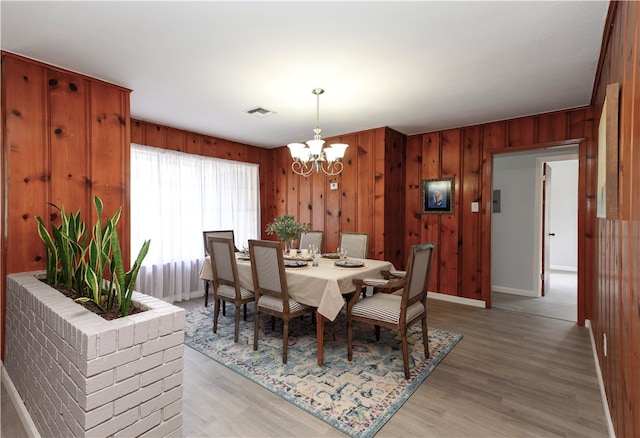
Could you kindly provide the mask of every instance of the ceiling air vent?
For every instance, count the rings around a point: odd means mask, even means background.
[[[268,117],[268,116],[276,114],[275,112],[260,107],[249,109],[244,111],[250,115],[260,118]]]

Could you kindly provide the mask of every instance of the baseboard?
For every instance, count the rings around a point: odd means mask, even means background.
[[[595,341],[590,320],[586,318],[585,323],[585,327],[587,327],[589,331],[590,339],[592,348],[592,352],[599,386],[604,409],[605,417],[607,423],[608,433],[610,438],[616,438],[615,431],[613,425],[610,411],[608,403],[599,361],[596,348]]]
[[[1,378],[2,385],[4,385],[11,401],[26,432],[29,437],[37,438],[41,438],[41,437],[26,408],[20,396],[8,374],[2,362],[0,360]]]
[[[486,308],[486,302],[481,300],[476,300],[468,298],[450,295],[432,292],[428,292],[427,297],[438,300],[452,302],[456,303],[475,307]]]
[[[535,297],[539,296],[535,291],[510,288],[498,286],[492,286],[492,291],[502,293],[516,295],[520,296]]]

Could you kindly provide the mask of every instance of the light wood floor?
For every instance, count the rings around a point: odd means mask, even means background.
[[[518,312],[561,319],[574,322],[577,322],[577,272],[572,272],[552,270],[550,273],[550,291],[543,297],[529,297],[493,292],[492,295],[492,307]]]
[[[375,437],[603,437],[608,436],[587,329],[568,321],[499,309],[483,309],[429,299],[429,326],[462,333],[464,337],[412,396]],[[187,437],[226,437],[343,436],[340,432],[275,395],[191,349],[185,346],[184,368],[183,435]],[[203,304],[203,298],[178,304],[186,308]]]

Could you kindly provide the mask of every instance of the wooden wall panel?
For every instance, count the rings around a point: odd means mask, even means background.
[[[131,143],[143,145],[145,144],[145,128],[146,124],[138,120],[133,120],[132,118],[131,123]]]
[[[195,133],[187,132],[186,135],[186,148],[184,152],[197,155],[203,155],[203,136]]]
[[[442,131],[441,140],[440,177],[445,178],[453,178],[454,186],[452,201],[454,208],[453,214],[434,215],[439,221],[439,241],[440,245],[438,262],[439,282],[439,292],[444,294],[457,295],[460,288],[460,245],[461,237],[459,226],[462,211],[463,191],[460,185],[463,162],[461,140],[461,130]],[[477,128],[471,130],[477,132]]]
[[[593,94],[593,115],[590,129],[595,140],[589,144],[589,157],[587,165],[593,169],[590,174],[595,178],[596,169],[598,123],[608,84],[620,83],[619,124],[618,217],[595,218],[594,233],[596,259],[591,278],[594,292],[589,303],[589,314],[615,434],[619,436],[640,436],[640,370],[638,366],[640,355],[640,280],[638,268],[640,264],[640,242],[637,225],[640,221],[640,171],[640,71],[638,67],[640,38],[640,5],[636,2],[612,2],[609,9],[603,46]],[[608,354],[604,355],[604,335],[606,335]],[[592,191],[588,202],[595,203],[595,191]],[[587,185],[595,186],[595,181],[587,181]]]
[[[187,152],[186,141],[186,132],[181,130],[174,128],[167,127],[166,130],[166,148],[172,150],[180,152]]]
[[[6,222],[4,228],[7,237],[2,249],[4,265],[1,280],[3,297],[5,292],[4,283],[6,275],[14,272],[39,270],[44,268],[44,252],[43,245],[37,233],[37,224],[35,217],[40,216],[50,224],[47,205],[49,188],[49,150],[48,146],[49,132],[46,95],[47,71],[38,65],[3,55],[2,68],[4,114],[6,118],[4,156],[6,163]]]
[[[460,240],[460,288],[456,292],[461,295],[463,290],[466,298],[482,299],[481,286],[481,266],[479,262],[481,258],[480,244],[481,220],[479,212],[471,212],[471,206],[473,202],[481,203],[481,181],[482,155],[481,132],[480,128],[464,129],[461,176],[459,180],[460,194],[459,216],[461,221]]]
[[[435,244],[435,248],[429,287],[429,291],[440,291],[440,259],[445,256],[441,249],[440,216],[433,214],[422,214],[423,204],[424,200],[421,186],[420,220],[421,224],[420,243],[427,242],[431,242]],[[441,151],[441,133],[430,133],[422,136],[422,158],[421,175],[416,175],[408,176],[411,180],[416,181],[421,184],[423,179],[441,178],[441,172],[440,163],[442,158]]]
[[[88,151],[85,145],[89,142],[87,105],[88,93],[88,81],[73,75],[57,71],[48,71],[47,87],[50,116],[50,146],[51,154],[56,157],[50,161],[50,199],[52,203],[65,208],[66,212],[81,210],[86,213],[91,206],[86,196]],[[58,216],[59,212],[50,206],[49,214]]]
[[[405,263],[408,257],[410,247],[405,247],[405,220],[397,214],[404,211],[407,198],[404,188],[407,177],[406,167],[404,163],[406,154],[406,136],[389,128],[376,130],[377,138],[384,132],[384,137],[376,141],[376,150],[383,147],[386,166],[386,171],[384,177],[384,184],[385,190],[381,193],[376,192],[376,202],[383,205],[384,212],[376,208],[374,218],[374,235],[384,236],[384,248],[377,244],[373,257],[389,260],[401,269],[406,269]],[[379,217],[384,217],[384,223],[380,223]],[[379,201],[384,200],[384,205]],[[378,171],[375,178],[378,179]]]
[[[593,172],[595,168],[586,166],[588,146],[593,132],[585,128],[590,125],[591,112],[582,108],[516,119],[411,136],[407,140],[408,145],[418,144],[414,136],[419,138],[422,145],[422,161],[420,179],[456,176],[455,215],[421,215],[420,222],[421,229],[420,240],[436,242],[436,249],[430,291],[484,301],[489,308],[491,304],[490,258],[492,154],[497,153],[573,145],[584,142],[581,169],[580,178],[593,178],[585,174],[584,170]],[[592,192],[583,185],[583,191],[579,194],[580,228],[584,233],[579,236],[579,252],[584,255],[578,270],[592,263],[593,252],[588,248],[590,230],[585,226],[589,215],[593,215],[595,210],[584,206]],[[583,278],[579,283],[579,322],[583,324],[586,310],[585,297],[588,284]],[[470,212],[471,202],[478,202],[480,211],[475,213]],[[410,187],[415,177],[408,175],[405,186]],[[408,234],[405,239],[405,248],[414,240]],[[407,161],[414,160],[410,146],[407,153]],[[411,229],[412,219],[406,218],[407,229]],[[457,144],[458,153],[454,153],[450,144]],[[538,139],[543,139],[544,143],[534,143]]]
[[[130,208],[129,186],[130,178],[130,139],[129,94],[124,94],[121,90],[97,84],[91,83],[90,88],[91,92],[90,107],[91,120],[90,124],[91,140],[89,145],[90,165],[90,181],[89,200],[92,206],[91,213],[91,223],[95,223],[97,218],[93,205],[93,197],[97,196],[101,198],[104,204],[103,219],[111,216],[122,206],[122,213],[117,226],[122,249],[124,266],[130,266]]]
[[[16,55],[2,52],[3,129],[3,161],[7,179],[3,196],[7,209],[3,218],[2,254],[1,294],[5,293],[5,275],[16,272],[42,270],[45,266],[45,249],[37,233],[36,216],[42,216],[47,224],[60,220],[58,212],[46,203],[54,202],[71,212],[81,208],[88,226],[92,225],[95,215],[90,201],[95,194],[101,196],[105,204],[105,212],[110,213],[122,205],[124,210],[119,226],[121,246],[128,266],[129,243],[128,196],[124,191],[128,184],[128,158],[122,154],[124,149],[128,154],[130,138],[129,119],[129,90]],[[0,324],[0,337],[4,340],[1,328],[4,323],[4,312]]]
[[[144,145],[167,149],[167,127],[158,124],[144,123],[144,138],[145,142]]]
[[[406,175],[404,186],[405,188],[405,206],[404,210],[405,228],[404,238],[405,244],[405,249],[407,253],[412,246],[421,243],[422,193],[421,180],[420,178],[423,158],[422,147],[422,137],[418,136],[413,136],[407,139],[405,163]],[[435,273],[431,276],[435,279]]]

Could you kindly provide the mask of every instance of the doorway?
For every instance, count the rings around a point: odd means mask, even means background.
[[[492,215],[492,307],[577,322],[578,318],[577,273],[577,254],[578,146],[556,150],[527,151],[494,155],[493,178],[494,207]],[[550,181],[549,190],[546,199],[543,192],[543,170],[546,163],[553,177]],[[548,250],[546,264],[542,264],[546,237]],[[543,294],[543,285],[546,277],[547,294]],[[545,215],[547,219],[546,228],[544,222]]]

